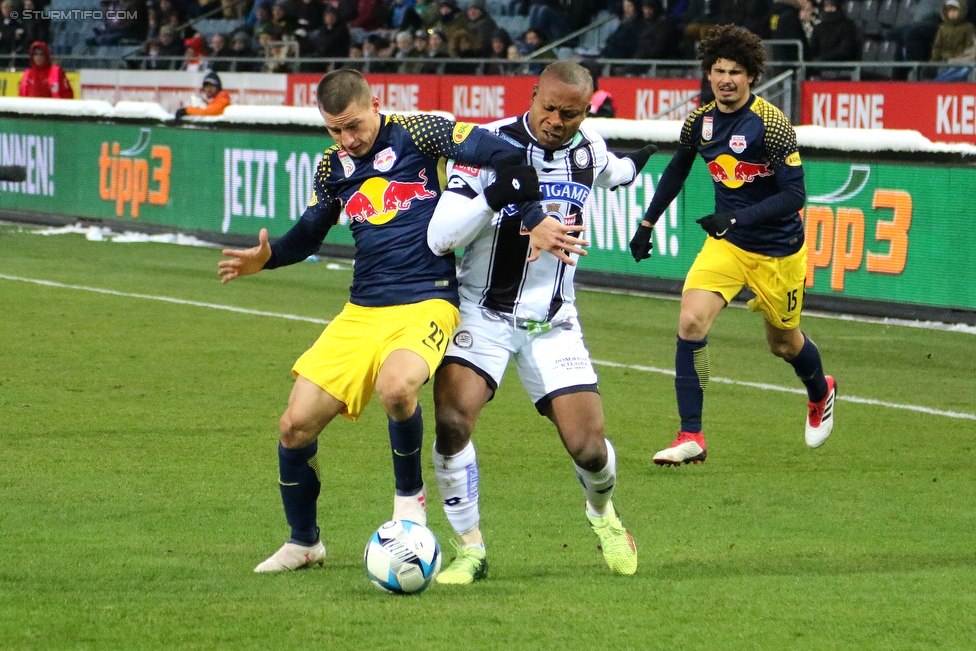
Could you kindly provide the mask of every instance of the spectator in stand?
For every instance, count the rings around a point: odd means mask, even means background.
[[[729,0],[689,0],[686,11],[681,15],[680,24],[683,25],[685,38],[692,43],[696,43],[702,40],[709,30],[719,25],[729,22],[728,13],[725,3]]]
[[[420,19],[420,29],[425,31],[435,27],[439,19],[439,8],[437,4],[434,0],[416,0],[413,9]]]
[[[796,61],[806,50],[806,38],[800,18],[800,7],[799,0],[774,0],[769,19],[767,38],[779,40],[800,40],[802,52],[798,52],[796,46],[786,45],[776,45],[771,47],[771,58],[772,62],[781,61]],[[766,70],[767,76],[771,78],[784,71],[784,67],[775,67],[767,65]]]
[[[308,50],[306,56],[317,58],[344,58],[349,56],[351,41],[349,29],[341,20],[337,11],[333,6],[327,6],[323,13],[323,26],[311,34],[307,40]],[[330,66],[326,62],[316,64],[307,64],[302,68],[314,72],[326,72]]]
[[[466,14],[460,11],[455,0],[440,0],[439,7],[439,18],[437,27],[445,36],[449,43],[454,35],[468,29],[468,18]]]
[[[222,0],[196,0],[196,2],[190,4],[189,11],[193,17],[201,17],[207,15],[210,17],[211,12],[216,12],[219,8],[222,12]]]
[[[235,72],[252,72],[257,71],[260,67],[260,63],[256,61],[248,61],[249,58],[256,58],[260,56],[252,46],[252,37],[244,31],[236,31],[231,38],[230,55],[235,59],[231,62],[230,71]]]
[[[262,0],[256,3],[253,13],[255,22],[252,23],[254,36],[256,39],[261,32],[267,32],[270,34],[273,29],[272,18],[271,14],[272,8],[272,4],[266,0]]]
[[[87,40],[88,45],[117,45],[124,41],[142,43],[148,34],[148,11],[144,0],[124,0],[120,3],[116,0],[101,0],[100,7],[106,17],[102,25],[94,28],[94,36]]]
[[[401,74],[409,74],[415,71],[410,68],[415,64],[412,60],[417,58],[413,45],[413,34],[405,31],[403,32],[398,32],[393,42],[396,47],[393,53],[393,58],[400,62],[396,71]],[[417,66],[418,71],[421,68]]]
[[[558,0],[531,0],[528,10],[529,24],[529,29],[537,29],[545,32],[547,36],[553,39],[561,38],[571,31],[569,17],[564,11]]]
[[[295,29],[297,29],[297,23],[291,12],[291,7],[288,0],[279,0],[271,7],[271,23],[272,27],[271,32],[276,40],[284,40],[294,35]]]
[[[508,48],[513,45],[511,37],[505,29],[501,28],[497,28],[493,33],[490,43],[490,50],[487,56],[491,59],[499,61],[499,63],[489,63],[486,67],[485,74],[490,75],[504,75],[513,74],[509,71],[514,67],[500,63],[501,60],[508,61]]]
[[[362,44],[362,56],[367,60],[362,68],[362,72],[367,73],[393,73],[397,71],[398,66],[392,59],[392,47],[388,40],[379,33],[373,33],[368,35]]]
[[[903,61],[929,61],[931,54],[931,47],[941,22],[941,12],[943,0],[920,0],[912,9],[912,22],[892,29],[884,37],[897,42]]]
[[[381,0],[357,0],[357,14],[354,20],[349,21],[350,28],[357,28],[369,33],[383,28],[385,22],[383,14],[383,5]]]
[[[766,36],[768,17],[772,7],[772,0],[724,0],[725,13],[729,22],[744,28],[761,37]]]
[[[127,59],[127,65],[130,69],[153,70],[170,70],[169,62],[160,60],[161,45],[158,38],[149,38],[143,45],[143,50],[139,58]]]
[[[247,14],[247,0],[221,0],[222,14],[224,19],[242,20]]]
[[[666,13],[660,0],[642,0],[641,7],[643,28],[638,37],[633,57],[637,59],[681,59],[680,47],[683,34],[681,29]]]
[[[523,63],[518,65],[511,65],[506,68],[506,74],[511,75],[528,75],[528,64]],[[508,47],[508,58],[510,62],[516,62],[520,61],[524,58],[521,53],[518,44],[514,43]]]
[[[822,22],[822,18],[820,9],[814,0],[799,0],[800,6],[800,19],[807,43],[809,44],[815,27]]]
[[[31,16],[22,20],[24,31],[22,43],[32,43],[39,41],[46,43],[50,43],[50,21],[49,14],[44,14],[38,9],[33,0],[23,0],[23,4],[24,16]]]
[[[207,70],[206,52],[202,37],[198,33],[192,37],[184,40],[185,51],[184,52],[184,60],[180,69],[192,72],[201,72]]]
[[[178,62],[174,57],[183,57],[186,48],[181,44],[177,37],[176,29],[170,25],[164,25],[160,30],[159,41],[160,47],[157,55],[164,59],[160,62],[161,69],[168,70],[175,70],[178,66]]]
[[[601,58],[618,59],[634,59],[640,36],[644,30],[645,24],[636,4],[637,0],[623,0],[621,18],[617,29],[609,35],[600,54]],[[617,66],[614,70],[617,75],[625,70]]]
[[[486,10],[486,0],[471,0],[471,4],[466,10],[468,21],[468,30],[477,38],[480,45],[480,52],[478,56],[490,56],[491,50],[491,41],[495,32],[498,28],[497,24],[494,19],[490,16]]]
[[[387,24],[388,29],[396,30],[401,32],[405,31],[409,34],[421,27],[422,23],[421,19],[414,8],[415,4],[415,0],[393,0],[389,13]]]
[[[323,0],[324,7],[331,7],[336,10],[340,23],[348,26],[357,16],[358,9],[357,0]]]
[[[451,57],[459,59],[470,58],[481,58],[483,53],[477,36],[467,30],[455,34],[450,40],[448,50]],[[478,72],[479,64],[471,62],[460,62],[445,65],[445,74],[472,75]]]
[[[448,45],[444,32],[437,29],[433,29],[429,31],[427,50],[427,62],[421,67],[420,74],[444,74],[444,64],[441,60],[449,58]]]
[[[857,26],[853,20],[846,15],[840,0],[824,0],[819,24],[814,26],[808,54],[811,61],[855,61],[861,58],[860,45]],[[827,72],[827,68],[820,72],[812,68],[810,73],[831,77],[836,77],[838,71]]]
[[[964,81],[969,75],[976,60],[976,27],[965,18],[967,7],[966,0],[945,0],[942,10],[942,23],[935,37],[932,47],[931,60],[935,62],[945,62],[957,65],[941,70],[935,81]]]
[[[193,116],[220,116],[231,102],[230,94],[222,88],[222,83],[217,73],[210,71],[204,77],[201,89],[201,95],[206,104],[204,108],[193,107],[179,108],[175,113],[174,120],[179,121],[188,115]]]
[[[150,37],[159,37],[162,29],[164,25],[180,24],[180,16],[173,3],[172,0],[159,0],[158,4],[154,4],[148,5],[149,30],[148,33]],[[171,15],[175,17],[171,21]]]
[[[38,41],[31,44],[29,51],[31,58],[30,67],[24,72],[19,85],[19,97],[72,99],[74,95],[72,88],[62,68],[52,63],[48,47],[45,43]]]
[[[210,69],[216,72],[226,72],[230,71],[231,62],[230,58],[232,55],[225,34],[216,33],[211,36],[209,42]]]
[[[24,44],[24,37],[25,31],[21,22],[12,16],[12,14],[16,7],[13,0],[4,0],[0,5],[0,39],[0,54],[8,54],[12,55],[22,51]]]
[[[318,0],[301,0],[296,13],[296,19],[297,27],[295,31],[296,38],[307,39],[311,33],[320,28],[323,23],[323,15],[324,5]]]
[[[428,36],[426,30],[416,30],[413,35],[412,46],[408,55],[405,56],[406,61],[401,64],[399,72],[402,74],[419,74],[424,64],[424,60],[427,56]]]
[[[519,53],[523,57],[544,47],[549,44],[548,35],[541,29],[530,28],[522,35],[521,44],[518,49]],[[545,66],[557,58],[555,52],[551,49],[532,59],[535,62],[527,64],[527,74],[536,75],[540,75]]]

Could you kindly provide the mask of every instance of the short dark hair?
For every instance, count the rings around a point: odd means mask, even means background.
[[[343,68],[328,73],[320,80],[317,90],[317,102],[324,112],[334,115],[341,113],[349,107],[353,102],[357,102],[364,106],[368,106],[372,98],[372,92],[368,83],[361,73],[356,70]]]
[[[760,37],[746,29],[740,28],[733,24],[727,24],[715,27],[708,31],[700,43],[698,56],[702,63],[702,69],[705,74],[709,73],[712,67],[718,59],[726,59],[734,62],[744,67],[748,75],[756,79],[764,72],[766,53]]]
[[[590,72],[584,67],[574,61],[562,60],[548,65],[540,75],[540,79],[545,76],[553,76],[561,82],[568,85],[581,87],[587,89],[588,93],[592,95],[593,89],[593,81]]]

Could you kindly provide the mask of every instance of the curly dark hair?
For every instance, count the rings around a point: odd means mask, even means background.
[[[711,68],[718,59],[726,59],[734,62],[744,67],[748,75],[756,79],[763,74],[766,56],[765,50],[760,37],[749,31],[732,24],[726,24],[710,29],[700,43],[698,57],[702,62],[702,69],[705,74],[709,73]]]

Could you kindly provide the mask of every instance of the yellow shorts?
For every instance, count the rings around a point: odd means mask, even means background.
[[[766,321],[775,327],[784,330],[792,330],[799,327],[806,272],[806,247],[791,255],[783,257],[774,257],[748,252],[726,241],[708,237],[687,275],[683,290],[698,289],[720,293],[728,304],[745,285],[757,295],[747,303],[751,310],[762,313]]]
[[[459,321],[458,308],[439,298],[412,304],[383,307],[365,307],[347,303],[340,314],[328,325],[315,343],[293,364],[293,374],[310,380],[344,404],[343,415],[352,420],[358,419],[371,397],[380,368],[388,356],[395,350],[411,350],[425,359],[429,370],[428,378],[432,376],[440,364],[451,336]]]

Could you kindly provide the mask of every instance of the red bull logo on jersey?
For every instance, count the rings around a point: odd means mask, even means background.
[[[417,181],[402,182],[394,180],[390,181],[377,177],[366,180],[357,191],[353,193],[345,203],[345,213],[352,222],[368,222],[375,225],[382,225],[392,220],[400,210],[409,209],[414,201],[421,201],[438,197],[437,191],[427,189],[427,178],[424,170],[420,170]]]
[[[766,164],[741,161],[727,154],[722,154],[714,160],[707,163],[708,169],[715,183],[722,183],[729,188],[738,188],[744,184],[753,182],[756,178],[773,176],[773,173]]]

